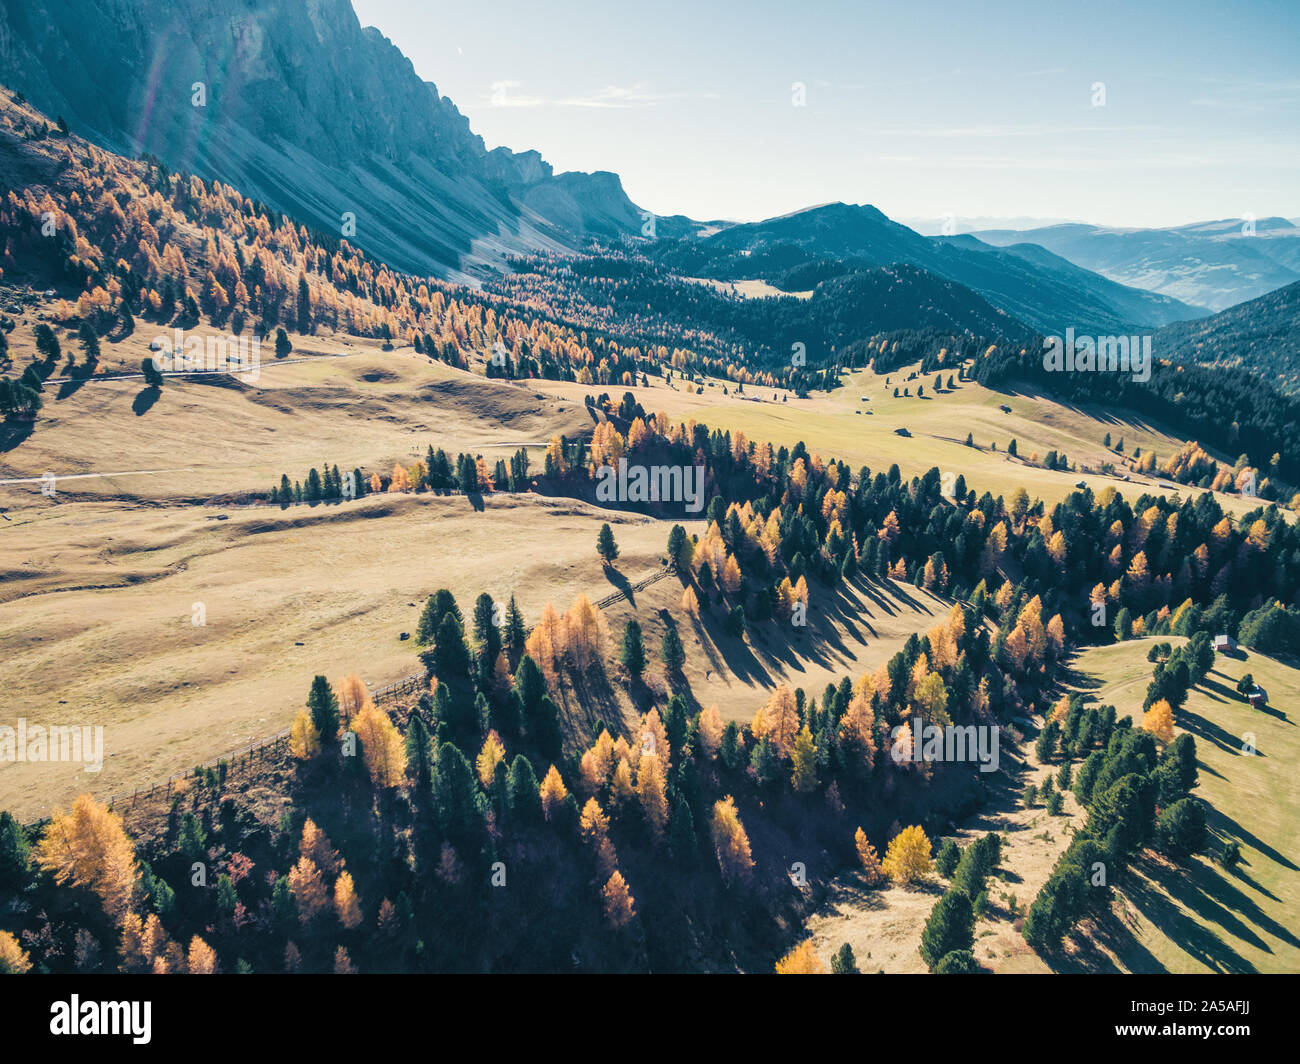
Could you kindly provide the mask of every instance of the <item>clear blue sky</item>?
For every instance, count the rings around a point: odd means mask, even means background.
[[[1300,217],[1300,0],[1011,2],[901,0],[841,2],[666,0],[647,5],[594,0],[419,3],[410,0],[353,0],[360,22],[380,28],[465,114],[490,147],[535,148],[559,170],[614,170],[638,205],[662,214],[684,213],[697,218],[757,219],[832,200],[874,204],[892,217],[1005,216],[1071,218],[1113,225],[1167,225],[1244,215]],[[806,85],[806,107],[791,104],[794,82]],[[1095,82],[1105,84],[1105,106],[1092,106]]]

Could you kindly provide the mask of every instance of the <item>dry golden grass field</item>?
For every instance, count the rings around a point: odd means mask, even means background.
[[[1025,465],[1003,453],[1014,436],[1022,454],[1057,449],[1084,463],[1100,463],[1103,433],[1167,454],[1180,443],[1149,426],[1121,423],[1029,395],[1007,398],[968,382],[932,399],[893,399],[882,378],[861,370],[834,394],[773,403],[771,391],[741,397],[718,381],[697,392],[682,381],[630,389],[542,381],[498,382],[373,342],[339,336],[295,337],[293,353],[277,361],[266,344],[256,381],[170,379],[150,402],[140,377],[46,386],[46,403],[30,437],[8,441],[0,455],[0,689],[15,693],[4,717],[105,725],[109,758],[94,778],[74,766],[10,764],[0,768],[0,806],[34,817],[83,788],[102,795],[157,780],[288,725],[314,675],[357,671],[375,687],[417,670],[415,648],[398,635],[414,629],[417,606],[436,587],[449,586],[465,604],[483,590],[501,598],[515,592],[530,622],[548,600],[563,608],[580,592],[596,598],[659,567],[669,523],[536,496],[489,496],[481,513],[460,497],[392,495],[333,505],[279,507],[231,505],[231,497],[305,477],[313,465],[385,472],[423,456],[428,445],[504,458],[522,445],[540,466],[542,445],[554,434],[591,431],[585,395],[630,390],[645,407],[788,446],[801,439],[823,455],[882,470],[896,461],[908,477],[935,466],[964,475],[972,488],[1008,494],[1020,485],[1050,501],[1064,497],[1080,477]],[[678,616],[688,656],[686,678],[701,706],[716,702],[728,717],[747,720],[777,682],[815,690],[874,667],[943,614],[943,603],[908,586],[890,593],[862,583],[814,604],[811,628],[788,644],[761,629],[740,641],[723,634],[717,623],[680,616],[680,584],[669,579],[608,611],[615,638],[634,611],[656,652],[665,612]],[[104,373],[135,371],[156,331],[142,325],[127,341],[103,344]],[[602,520],[613,523],[622,552],[615,575],[602,569],[593,546]],[[1098,475],[1083,478],[1134,496],[1155,486]],[[15,330],[14,358],[20,364],[29,357],[29,328]],[[39,480],[54,473],[56,495],[45,497]],[[1229,510],[1245,509],[1243,500],[1219,496]],[[199,603],[205,624],[192,623]]]

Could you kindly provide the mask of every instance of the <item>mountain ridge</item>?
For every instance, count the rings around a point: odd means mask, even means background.
[[[1263,378],[1270,387],[1292,395],[1300,394],[1300,343],[1294,325],[1300,318],[1300,280],[1289,285],[1227,309],[1207,319],[1172,324],[1157,332],[1154,340],[1158,357],[1217,366],[1240,366]]]
[[[809,208],[776,218],[726,227],[685,247],[662,252],[664,259],[695,275],[709,264],[722,273],[753,274],[755,257],[773,260],[762,278],[777,284],[795,268],[814,271],[814,282],[855,268],[887,266],[902,263],[920,267],[944,279],[965,285],[1009,314],[1041,332],[1058,332],[1071,325],[1105,331],[1129,331],[1134,327],[1158,327],[1172,321],[1205,316],[1207,311],[1167,297],[1120,285],[1046,252],[1008,251],[968,237],[928,238],[889,218],[875,206],[837,202]],[[809,287],[802,276],[799,287]]]
[[[1025,230],[993,229],[973,232],[975,238],[999,247],[1028,243],[1036,244],[1078,266],[1120,283],[1160,293],[1218,312],[1300,280],[1300,229],[1283,217],[1267,217],[1254,220],[1253,236],[1244,235],[1244,219],[1211,220],[1164,228],[1107,227],[1082,223],[1068,223]]]
[[[149,152],[175,168],[228,183],[323,231],[344,232],[349,211],[355,220],[354,242],[404,271],[471,282],[515,251],[574,248],[587,234],[589,215],[596,235],[640,232],[642,213],[626,196],[616,175],[555,174],[538,152],[487,148],[452,101],[417,75],[410,60],[375,27],[362,27],[348,0],[269,0],[254,11],[225,0],[210,4],[195,0],[85,0],[74,19],[59,16],[60,0],[33,6],[6,0],[0,6],[0,59],[10,83],[47,114],[64,116],[75,128],[122,155]],[[98,42],[109,37],[125,42],[114,65],[101,60]],[[658,220],[671,231],[675,220]]]

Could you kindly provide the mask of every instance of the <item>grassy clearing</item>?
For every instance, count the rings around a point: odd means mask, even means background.
[[[1117,416],[1101,408],[1069,407],[1030,391],[1008,395],[954,379],[954,390],[930,395],[932,376],[905,382],[913,367],[882,376],[865,369],[846,374],[844,388],[799,400],[783,390],[748,388],[744,398],[716,381],[699,393],[685,382],[652,382],[651,388],[594,387],[538,381],[538,391],[579,404],[585,394],[632,392],[645,409],[707,423],[710,427],[744,432],[749,439],[789,446],[802,439],[813,452],[847,461],[855,471],[864,463],[877,473],[897,462],[904,477],[920,475],[933,467],[965,477],[968,487],[1009,498],[1019,486],[1052,505],[1065,498],[1082,479],[1097,493],[1110,486],[1132,502],[1144,494],[1175,494],[1175,488],[1132,473],[1128,483],[1116,476],[1059,472],[1032,465],[1027,460],[1036,451],[1041,459],[1051,450],[1066,454],[1073,463],[1099,468],[1103,461],[1119,462],[1102,444],[1107,432],[1115,443],[1123,437],[1128,455],[1137,447],[1164,456],[1174,453],[1184,442],[1150,423]],[[1221,493],[1216,496],[1228,514],[1244,513],[1256,506],[1252,501]],[[913,396],[893,398],[894,385],[905,385]],[[1010,440],[1017,440],[1020,459],[1005,453]],[[1182,496],[1199,494],[1199,489],[1180,486]],[[927,388],[924,399],[915,396],[918,382]],[[905,438],[894,433],[901,426],[912,434]],[[965,446],[966,434],[972,434],[974,447]],[[1214,455],[1229,464],[1236,456]]]
[[[564,609],[581,592],[596,598],[615,590],[594,550],[599,520],[611,521],[621,548],[620,566],[632,583],[657,568],[666,542],[666,527],[639,516],[610,514],[579,503],[528,496],[488,496],[480,513],[464,497],[383,496],[332,506],[243,509],[83,503],[21,512],[0,539],[0,651],[6,690],[21,693],[4,715],[38,723],[103,724],[108,757],[95,777],[71,765],[0,764],[0,808],[35,817],[84,788],[101,795],[152,781],[287,726],[317,672],[334,679],[354,670],[375,687],[419,670],[415,645],[398,637],[414,630],[420,606],[437,587],[450,587],[467,612],[480,591],[504,599],[513,592],[531,622],[549,599]],[[203,603],[205,625],[193,625],[195,603]]]
[[[1244,659],[1219,656],[1206,682],[1194,689],[1176,720],[1176,730],[1189,732],[1196,739],[1201,777],[1193,793],[1206,803],[1212,838],[1209,854],[1197,858],[1187,868],[1149,856],[1140,861],[1133,880],[1124,885],[1114,918],[1096,926],[1062,966],[1065,970],[1153,972],[1294,972],[1300,969],[1300,940],[1295,931],[1300,904],[1300,851],[1296,843],[1300,812],[1300,731],[1299,668],[1246,650]],[[1080,686],[1102,703],[1115,703],[1121,715],[1139,712],[1152,667],[1145,658],[1152,639],[1087,650],[1076,663]],[[1247,671],[1269,691],[1271,706],[1255,711],[1235,693],[1236,681]],[[1244,860],[1235,872],[1224,871],[1213,859],[1228,840],[1240,844]],[[1259,754],[1252,756],[1242,750],[1248,741]]]
[[[493,462],[526,445],[536,457],[552,434],[590,431],[591,417],[580,404],[548,403],[525,384],[490,381],[417,356],[411,351],[381,352],[376,344],[359,341],[343,349],[345,357],[314,356],[302,361],[265,359],[256,382],[168,378],[156,399],[146,406],[141,401],[148,393],[140,379],[88,381],[60,400],[61,385],[46,386],[45,406],[30,436],[0,451],[0,480],[136,470],[178,470],[165,475],[66,481],[58,490],[70,498],[132,496],[160,500],[202,499],[229,492],[270,490],[285,472],[294,481],[326,463],[388,473],[396,460],[411,464],[429,447],[481,452]],[[38,485],[0,485],[0,506],[44,505]]]

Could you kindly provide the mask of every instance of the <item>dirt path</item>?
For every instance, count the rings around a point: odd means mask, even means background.
[[[1025,749],[1029,762],[1012,765],[990,789],[987,807],[952,836],[964,847],[977,837],[991,831],[1003,836],[1001,867],[988,884],[989,910],[975,928],[975,955],[981,965],[996,972],[1049,972],[1014,926],[1018,913],[1023,916],[1083,817],[1073,794],[1066,793],[1063,815],[1051,818],[1042,804],[1026,809],[1022,791],[1031,782],[1039,786],[1060,767],[1039,765],[1030,746]],[[839,877],[831,886],[827,900],[809,922],[807,927],[818,955],[828,967],[832,956],[846,941],[852,946],[860,972],[925,973],[926,967],[918,951],[923,926],[948,883],[936,875],[927,883],[910,889],[892,886],[874,890],[866,889],[858,872]],[[944,838],[932,839],[936,851]]]

